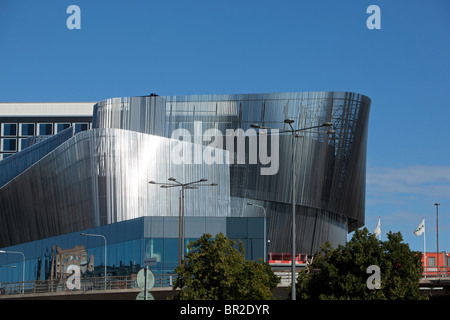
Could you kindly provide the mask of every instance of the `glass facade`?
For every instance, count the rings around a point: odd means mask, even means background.
[[[179,254],[178,219],[163,217],[142,217],[122,222],[31,242],[1,249],[7,252],[19,252],[24,253],[0,253],[0,282],[17,282],[22,281],[23,273],[23,257],[25,257],[25,281],[54,280],[65,280],[68,266],[72,264],[79,266],[83,277],[104,276],[105,258],[105,241],[103,237],[82,235],[80,233],[103,235],[106,239],[107,276],[119,276],[136,274],[143,266],[144,259],[154,258],[155,262],[150,268],[154,274],[173,274],[175,269],[178,265]],[[185,245],[199,238],[205,233],[216,235],[218,230],[233,240],[243,242],[247,259],[257,260],[263,254],[263,227],[262,218],[187,218]]]
[[[47,136],[59,133],[68,128],[74,125],[76,133],[90,129],[92,121],[92,116],[79,118],[78,120],[83,122],[75,122],[75,119],[71,117],[51,117],[39,119],[39,117],[28,117],[0,118],[0,161],[26,148],[28,144],[27,139],[34,136]]]

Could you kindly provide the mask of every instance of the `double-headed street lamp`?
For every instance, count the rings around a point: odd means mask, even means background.
[[[189,189],[198,189],[198,187],[212,187],[218,184],[214,183],[207,184],[207,179],[203,178],[199,180],[186,183],[182,183],[178,181],[175,178],[171,177],[167,180],[171,181],[169,183],[165,183],[152,181],[149,181],[149,184],[159,185],[163,188],[175,188],[180,187],[180,193],[179,200],[180,198],[179,221],[179,265],[184,258],[185,225],[184,223],[185,209],[185,199],[184,190]],[[180,250],[181,252],[181,258],[180,255]]]
[[[295,138],[302,137],[296,133],[298,132],[326,127],[330,128],[327,132],[319,132],[322,133],[333,134],[335,133],[334,129],[330,129],[333,125],[331,122],[325,122],[321,125],[298,129],[294,129],[292,125],[294,123],[294,119],[288,118],[284,120],[285,124],[289,125],[290,129],[286,130],[286,129],[281,130],[279,129],[276,134],[290,133],[292,136],[292,254],[291,263],[292,267],[291,276],[292,280],[291,297],[292,300],[296,300],[295,278],[296,270],[295,272],[296,239],[295,231],[296,227],[295,216],[296,208],[295,175]],[[252,124],[251,127],[259,129],[273,129],[257,124]],[[268,134],[266,131],[264,134]]]
[[[0,250],[0,253],[8,253],[17,254],[21,254],[23,258],[23,270],[22,287],[22,294],[24,293],[24,289],[25,275],[25,256],[22,252],[16,251],[8,251]]]

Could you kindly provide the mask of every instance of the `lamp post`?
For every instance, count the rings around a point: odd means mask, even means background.
[[[296,177],[295,172],[295,138],[302,137],[296,133],[298,132],[325,127],[329,127],[333,126],[331,122],[325,122],[321,125],[304,128],[296,129],[293,128],[292,123],[294,123],[294,119],[288,118],[284,120],[285,124],[289,125],[290,129],[286,130],[280,130],[276,133],[290,133],[292,136],[292,232],[292,253],[291,264],[292,268],[291,273],[291,288],[291,299],[296,301],[296,290],[295,277],[296,271],[295,265],[296,243],[296,236],[295,232],[296,228],[296,221],[295,217],[296,207],[296,203],[295,181]],[[263,127],[258,124],[252,124],[250,127],[260,129],[270,129],[267,127]],[[335,130],[328,130],[327,134],[333,134]]]
[[[436,206],[436,230],[437,248],[437,254],[436,259],[437,257],[437,262],[436,264],[438,272],[438,276],[440,276],[439,261],[439,249],[438,232],[438,207],[440,204],[441,203],[437,203],[433,204]]]
[[[0,250],[0,253],[4,253],[21,254],[23,258],[23,270],[22,287],[22,294],[24,293],[24,289],[25,273],[25,256],[22,252],[16,251],[8,251]]]
[[[100,234],[94,234],[84,233],[80,233],[80,235],[84,236],[101,237],[103,238],[105,243],[104,248],[105,264],[104,268],[105,284],[105,289],[106,291],[107,283],[107,279],[106,281],[107,273],[107,242],[106,237]]]
[[[169,183],[165,183],[152,181],[149,181],[149,184],[160,185],[161,188],[173,188],[180,187],[180,195],[179,224],[179,265],[184,258],[185,225],[184,223],[185,209],[185,199],[184,190],[189,189],[196,189],[199,187],[206,186],[213,187],[218,185],[215,183],[205,184],[208,180],[204,178],[199,180],[186,183],[182,183],[177,180],[173,177],[171,177],[167,180],[171,181]],[[180,255],[180,250],[181,252],[181,258]]]
[[[248,203],[247,204],[247,205],[252,206],[258,207],[262,209],[263,209],[264,215],[264,247],[263,245],[264,253],[264,262],[267,262],[267,254],[266,252],[267,242],[266,233],[267,235],[266,222],[266,218],[267,220],[266,213],[266,208],[262,206],[256,204]]]

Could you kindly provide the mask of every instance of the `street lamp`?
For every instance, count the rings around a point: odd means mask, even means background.
[[[433,204],[436,206],[436,227],[437,251],[437,257],[436,255],[437,260],[437,264],[436,264],[438,271],[438,276],[440,276],[439,261],[439,249],[438,232],[438,207],[440,204],[441,203],[437,203]]]
[[[22,252],[16,251],[8,251],[0,250],[0,253],[6,253],[21,254],[23,257],[23,271],[22,288],[22,294],[24,293],[24,289],[25,275],[25,256]]]
[[[326,134],[333,134],[336,132],[331,128],[334,127],[332,123],[328,121],[320,125],[305,128],[295,129],[293,127],[294,120],[290,118],[284,119],[285,124],[289,125],[290,129],[279,130],[276,134],[285,133],[290,133],[292,136],[292,254],[291,263],[292,269],[291,274],[292,282],[291,299],[296,301],[295,276],[296,272],[295,270],[296,238],[295,231],[296,227],[295,216],[296,209],[295,174],[295,138],[302,137],[296,133],[298,132],[326,127],[329,128]],[[251,124],[250,127],[260,129],[269,129],[269,128],[261,126],[258,124]]]
[[[262,206],[256,204],[248,203],[247,204],[247,205],[252,206],[258,207],[262,209],[263,209],[264,215],[264,247],[263,245],[264,251],[264,262],[267,262],[267,255],[266,250],[267,244],[266,233],[267,235],[266,224],[266,208]]]
[[[179,265],[184,258],[185,224],[184,225],[185,200],[184,189],[197,189],[198,187],[207,186],[212,187],[217,185],[216,183],[204,184],[208,181],[205,177],[199,180],[186,183],[182,183],[177,180],[173,176],[167,179],[172,183],[164,183],[152,181],[149,181],[149,184],[158,185],[162,188],[173,188],[180,187],[180,193],[179,200],[180,198],[179,221]],[[181,259],[180,256],[180,250],[181,252]]]
[[[105,264],[104,268],[105,282],[105,289],[106,291],[107,283],[107,279],[106,281],[107,273],[107,242],[106,237],[100,234],[94,234],[84,233],[80,233],[80,235],[84,236],[101,237],[104,239],[105,245],[104,244],[105,250],[104,248],[105,256]]]

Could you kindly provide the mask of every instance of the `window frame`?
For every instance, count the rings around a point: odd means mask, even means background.
[[[19,136],[22,137],[27,137],[34,136],[36,133],[36,123],[20,123],[19,126]],[[24,135],[22,126],[25,125],[32,125],[33,127],[33,133],[31,134],[25,134]]]
[[[2,135],[2,137],[17,137],[18,130],[18,126],[17,123],[12,123],[6,122],[8,123],[2,123],[1,131]],[[5,126],[7,125],[14,125],[15,127],[15,134],[11,135],[12,134],[5,134]]]
[[[39,123],[37,124],[38,130],[36,131],[38,131],[36,135],[39,136],[44,135],[53,135],[54,129],[54,123],[49,123],[45,122],[47,123],[42,122],[44,123]],[[50,125],[51,127],[51,133],[49,134],[48,133],[42,134],[41,132],[41,128],[40,126],[42,125]]]

